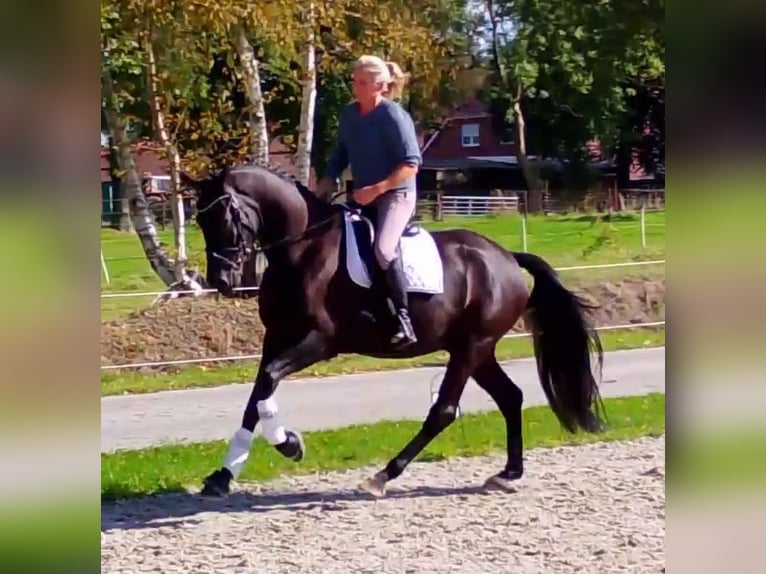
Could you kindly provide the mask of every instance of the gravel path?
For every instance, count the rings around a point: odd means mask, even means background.
[[[444,375],[444,366],[437,367],[377,372],[321,378],[303,378],[282,382],[276,393],[281,418],[287,427],[300,431],[309,431],[376,422],[382,420],[423,419],[431,406],[431,397]],[[242,412],[252,390],[252,384],[237,384],[211,388],[192,389],[128,396],[101,397],[101,450],[106,453],[119,449],[135,449],[167,443],[200,442],[219,439],[228,440],[241,423]],[[665,347],[607,352],[604,356],[603,383],[600,388],[603,398],[665,391]],[[524,407],[547,404],[533,357],[503,363],[504,370],[524,392]],[[487,393],[470,379],[460,402],[461,413],[496,411],[497,407]]]
[[[374,499],[357,491],[356,485],[379,467],[320,475],[285,478],[265,485],[242,485],[226,501],[204,500],[192,495],[174,495],[107,505],[102,508],[102,572],[113,573],[322,573],[441,573],[480,574],[491,572],[535,574],[631,572],[635,574],[664,572],[665,496],[664,492],[665,442],[663,437],[526,452],[527,473],[516,493],[482,492],[479,485],[504,464],[502,456],[456,459],[435,463],[413,463],[401,478],[390,484],[386,498]]]

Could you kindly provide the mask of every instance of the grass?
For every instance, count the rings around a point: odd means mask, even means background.
[[[665,213],[647,213],[647,250],[641,248],[639,215],[626,213],[614,215],[609,222],[590,215],[530,217],[527,226],[528,250],[541,255],[557,267],[639,260],[663,259],[665,255]],[[149,375],[133,371],[102,371],[102,395],[155,392],[163,390],[213,386],[230,383],[246,382],[253,379],[257,366],[255,362],[223,363],[216,367],[186,366],[167,373]],[[162,290],[163,286],[150,267],[135,236],[111,230],[102,230],[102,248],[107,259],[118,259],[108,262],[112,282],[107,286],[102,275],[102,292]],[[380,360],[350,354],[312,367],[294,376],[323,376],[444,364],[447,356],[442,353],[409,360]],[[507,249],[522,250],[521,219],[515,214],[471,218],[451,218],[441,222],[428,222],[423,224],[430,229],[466,228],[488,236]],[[564,281],[570,288],[582,283],[624,279],[627,275],[649,277],[664,276],[664,266],[565,272]],[[602,333],[605,348],[609,350],[664,345],[664,330],[633,330]],[[102,320],[113,319],[148,304],[151,298],[122,298],[118,299],[102,299]],[[503,340],[499,346],[499,355],[503,360],[532,356],[529,339]],[[201,269],[204,265],[203,237],[193,225],[187,231],[188,253],[195,266]],[[172,228],[159,232],[166,245],[172,245]]]
[[[641,247],[639,215],[627,213],[614,215],[609,221],[589,215],[565,216],[530,216],[527,227],[527,250],[545,258],[556,267],[655,259],[662,259],[665,255],[665,212],[646,213],[646,250]],[[139,292],[164,290],[164,286],[149,266],[136,236],[105,228],[101,233],[101,247],[106,259],[111,281],[107,284],[102,272],[101,281],[101,293],[129,291]],[[465,228],[488,236],[507,249],[522,251],[521,218],[517,215],[503,215],[469,218],[448,218],[441,222],[425,222],[424,226],[429,229]],[[150,304],[151,297],[101,299],[102,320],[112,319]],[[202,270],[205,263],[203,238],[197,227],[193,225],[187,228],[187,251],[192,267]],[[172,227],[159,232],[161,240],[171,252],[173,243]]]
[[[262,481],[288,474],[299,474],[355,468],[386,462],[408,442],[421,426],[422,420],[387,422],[306,433],[307,457],[298,464],[286,460],[262,440],[255,441],[250,458],[239,481]],[[184,491],[187,487],[199,488],[202,478],[220,466],[227,448],[227,440],[189,445],[172,445],[132,451],[122,451],[101,455],[101,488],[102,500]],[[608,419],[608,430],[600,435],[571,435],[562,430],[548,406],[538,406],[525,409],[523,417],[525,448],[551,447],[609,440],[623,440],[646,436],[660,436],[665,431],[665,396],[656,393],[644,396],[608,399],[604,401]],[[433,461],[455,456],[479,456],[505,450],[505,426],[499,411],[464,415],[429,445],[417,460]]]
[[[102,372],[102,396],[152,392],[216,386],[253,381],[257,368],[257,361],[228,364],[213,368],[194,366],[180,367],[177,372],[148,375],[131,370]],[[435,353],[412,359],[386,360],[357,355],[346,355],[315,365],[290,377],[323,376],[341,375],[353,373],[430,366],[445,366],[447,358],[446,353]],[[607,331],[600,334],[605,351],[663,346],[665,342],[665,330],[648,328],[613,332]],[[531,340],[525,339],[504,339],[498,346],[498,359],[507,360],[532,356]]]

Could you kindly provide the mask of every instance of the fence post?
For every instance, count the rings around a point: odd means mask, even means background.
[[[105,260],[103,252],[103,250],[101,250],[101,264],[103,273],[107,284],[110,284],[110,278]]]
[[[642,249],[646,249],[646,231],[645,210],[645,206],[643,202],[642,203],[640,213],[641,238]]]
[[[521,220],[522,226],[522,251],[527,253],[527,217],[526,213],[524,213]]]
[[[527,253],[527,225],[528,203],[529,199],[528,194],[528,190],[523,190],[524,204],[522,216],[522,251]]]

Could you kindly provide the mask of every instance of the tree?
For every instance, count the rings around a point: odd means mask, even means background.
[[[526,148],[525,117],[529,114],[536,115],[544,121],[534,135],[536,146],[544,153],[557,156],[577,164],[586,160],[584,145],[590,138],[598,138],[608,154],[616,147],[629,100],[638,85],[657,80],[664,82],[663,0],[588,0],[576,4],[555,2],[551,0],[485,0],[492,30],[493,63],[496,75],[497,95],[507,103],[508,120],[515,123],[519,161],[522,165],[531,192],[539,188],[539,176],[526,159]],[[499,33],[511,29],[512,34]]]
[[[110,143],[116,150],[115,155],[120,173],[120,194],[123,204],[127,203],[132,226],[137,234],[150,265],[164,283],[169,286],[175,281],[174,264],[161,245],[153,219],[141,188],[141,183],[131,151],[131,145],[127,132],[127,124],[123,102],[133,103],[127,92],[121,91],[115,86],[114,75],[131,85],[142,75],[142,61],[137,52],[138,42],[132,35],[120,29],[117,24],[124,20],[118,2],[106,2],[101,3],[102,59],[101,74],[102,106],[110,136]]]
[[[255,55],[253,48],[248,40],[243,23],[234,23],[231,28],[233,43],[239,60],[248,101],[247,105],[250,148],[250,154],[253,161],[264,165],[268,164],[269,137],[259,70],[259,63]]]
[[[409,76],[408,88],[402,102],[418,123],[425,126],[435,121],[467,91],[461,83],[461,72],[473,65],[471,32],[476,24],[476,16],[466,12],[464,0],[416,0],[410,3],[398,0],[366,1],[359,3],[343,2],[317,2],[316,47],[317,71],[317,98],[320,103],[316,108],[312,160],[320,178],[335,140],[339,112],[352,98],[349,83],[353,61],[363,53],[372,53],[397,62]]]
[[[102,64],[102,91],[105,101],[104,105],[111,143],[116,149],[116,158],[121,174],[121,197],[128,202],[131,223],[140,241],[146,256],[152,268],[167,286],[175,283],[174,264],[161,245],[151,213],[141,188],[140,180],[131,151],[131,145],[126,133],[126,124],[120,112],[120,107],[108,66]]]
[[[310,0],[306,11],[302,16],[304,32],[304,39],[302,75],[302,91],[300,121],[296,156],[297,162],[297,178],[304,185],[308,186],[310,177],[311,163],[311,154],[314,130],[314,121],[317,91],[316,53],[315,29],[316,23],[314,1]]]
[[[639,159],[647,171],[651,173],[665,166],[665,89],[664,85],[648,83],[636,86],[636,91],[634,95],[628,97],[626,104],[627,108],[620,130],[617,164],[619,181],[621,185],[628,185],[629,168],[634,150],[638,152]]]

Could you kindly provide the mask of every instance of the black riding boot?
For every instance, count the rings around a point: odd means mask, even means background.
[[[396,346],[410,344],[418,342],[411,323],[408,310],[408,295],[406,289],[406,281],[400,256],[391,262],[388,268],[384,273],[389,292],[390,297],[394,307],[393,312],[396,319],[398,319],[399,325],[390,342]]]

